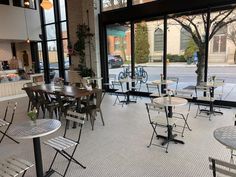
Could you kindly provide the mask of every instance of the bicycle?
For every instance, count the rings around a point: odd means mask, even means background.
[[[136,66],[135,69],[135,77],[141,81],[139,82],[146,83],[148,79],[148,73],[145,71],[143,66]]]
[[[125,66],[121,66],[123,67],[123,71],[120,72],[118,76],[118,80],[120,80],[124,79],[128,77],[132,77],[131,76],[130,66],[125,67],[127,66]]]
[[[148,75],[146,71],[145,71],[143,66],[136,66],[135,69],[135,79],[136,77],[138,82],[139,81],[142,83],[146,83],[148,79]],[[118,76],[118,80],[128,78],[126,77],[131,77],[131,75],[130,66],[124,67],[123,65],[123,71],[120,72]]]

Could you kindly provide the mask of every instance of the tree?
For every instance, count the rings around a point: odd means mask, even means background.
[[[197,84],[198,84],[202,81],[203,81],[204,72],[205,58],[205,46],[206,48],[205,40],[205,36],[207,28],[207,14],[205,13],[206,14],[196,15],[184,16],[177,18],[173,18],[173,21],[174,20],[180,24],[184,29],[190,33],[193,39],[199,50],[198,62],[197,66],[197,70],[195,71],[197,75]],[[234,13],[234,9],[229,9],[231,10],[225,10],[214,13],[215,14],[210,16],[212,16],[210,20],[209,27],[210,27],[209,36],[209,42],[217,32],[226,25],[236,21],[236,19]]]
[[[147,26],[145,22],[141,22],[143,23],[138,23],[136,27],[135,34],[135,60],[137,64],[140,63],[144,63],[148,62],[149,54],[149,49],[148,34],[148,30]]]
[[[126,2],[128,1],[124,0],[104,0],[103,3],[103,7],[111,9],[119,8],[124,7],[126,7],[127,3]]]
[[[198,48],[195,43],[194,40],[190,40],[188,43],[188,44],[184,52],[184,56],[186,60],[187,59],[193,57],[194,52],[198,51]]]
[[[228,31],[227,37],[234,45],[236,48],[236,25],[235,27],[236,24],[233,24],[229,26]],[[236,49],[235,47],[234,56],[234,63],[236,63]]]

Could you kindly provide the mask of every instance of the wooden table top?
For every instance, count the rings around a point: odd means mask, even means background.
[[[40,90],[44,91],[48,93],[52,94],[56,91],[58,91],[62,93],[63,95],[75,98],[80,98],[84,96],[88,96],[92,94],[97,92],[100,89],[94,89],[90,91],[89,91],[85,89],[80,89],[74,86],[57,86],[53,84],[43,84],[41,85],[31,87],[35,90],[35,91]]]

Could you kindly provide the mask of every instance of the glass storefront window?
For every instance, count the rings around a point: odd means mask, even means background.
[[[44,16],[45,20],[45,24],[54,23],[55,21],[54,8],[50,8],[52,9],[44,10],[44,14],[46,14]],[[52,0],[48,0],[51,1],[53,4],[53,1]]]
[[[155,1],[157,0],[133,0],[133,4],[136,5],[137,4],[141,4]]]
[[[138,87],[136,86],[137,87],[139,91],[148,92],[158,92],[158,88],[157,87],[152,85],[152,81],[160,79],[160,74],[164,73],[163,72],[163,43],[164,39],[163,26],[163,20],[156,20],[154,21],[147,21],[149,22],[144,21],[137,23],[133,26],[135,26],[135,45],[135,76],[139,79],[138,83]]]
[[[47,41],[48,48],[49,64],[49,68],[52,69],[59,69],[58,65],[58,61],[57,46],[57,42],[55,41],[49,41],[48,43]]]
[[[121,74],[122,73],[127,72],[125,73],[130,74],[131,55],[131,42],[130,25],[131,24],[127,23],[125,24],[121,24],[111,25],[107,26],[107,49],[108,57],[107,55],[108,62],[107,60],[109,71],[109,76],[114,76],[117,80]]]
[[[236,101],[236,88],[235,90],[236,84],[235,71],[236,67],[235,62],[236,64],[236,52],[235,54],[236,48],[236,36],[235,38],[236,30],[236,23],[227,23],[234,18],[235,10],[228,15],[230,9],[225,11],[220,11],[211,13],[211,20],[212,22],[210,28],[210,32],[209,51],[208,56],[209,54],[208,63],[208,81],[212,76],[216,76],[215,77],[216,82],[225,82],[222,86],[215,88],[216,99],[220,100],[229,101]]]
[[[69,63],[68,48],[68,40],[66,39],[67,40],[63,40],[63,47],[64,61],[64,65],[65,69],[69,69],[70,63]]]
[[[62,39],[68,38],[67,33],[67,23],[66,22],[62,22],[61,25],[62,35]]]
[[[43,60],[42,49],[42,44],[43,43],[39,42],[37,43],[38,49],[39,64],[40,70],[44,70]]]
[[[47,40],[55,40],[56,38],[55,24],[51,24],[53,25],[46,25],[46,32]]]
[[[60,9],[60,21],[62,21],[66,20],[66,13],[65,4],[65,0],[61,0],[59,1]]]
[[[102,10],[105,11],[117,9],[126,7],[127,5],[127,0],[102,0]]]

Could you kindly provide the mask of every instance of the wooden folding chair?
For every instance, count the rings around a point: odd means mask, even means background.
[[[55,172],[64,177],[66,174],[71,163],[72,162],[73,162],[79,165],[83,168],[85,169],[86,167],[84,166],[73,157],[80,142],[80,140],[82,129],[84,122],[85,114],[81,114],[76,112],[68,111],[66,117],[66,124],[64,133],[63,137],[61,136],[50,139],[43,143],[51,147],[55,150],[56,150],[56,153],[53,159],[48,171],[51,171],[53,165],[58,154],[62,155],[64,157],[68,160],[68,163],[65,170],[63,174],[62,174],[59,172],[54,170]],[[78,123],[79,130],[80,131],[76,130],[78,133],[78,138],[75,140],[72,139],[67,137],[67,128],[69,121],[72,121]],[[72,151],[72,153],[67,152],[66,150],[71,149],[73,146],[74,148]]]
[[[3,119],[0,119],[0,128],[5,127],[6,127],[5,130],[0,130],[0,133],[2,133],[2,138],[1,136],[0,143],[1,143],[5,136],[17,143],[20,143],[14,139],[8,135],[7,136],[7,131],[8,131],[13,121],[15,115],[16,105],[17,107],[17,102],[13,102],[9,101],[7,104],[5,111],[5,113]]]
[[[236,177],[236,165],[231,163],[230,163],[220,160],[210,157],[209,156],[209,160],[210,164],[209,167],[212,171],[213,173],[213,177],[217,177],[216,173],[218,173],[228,176],[232,177]]]
[[[22,174],[22,177],[24,177],[25,174],[28,169],[34,166],[34,164],[23,159],[13,156],[11,157],[9,157],[3,160],[0,160],[0,176],[3,177],[16,177],[21,174]]]

